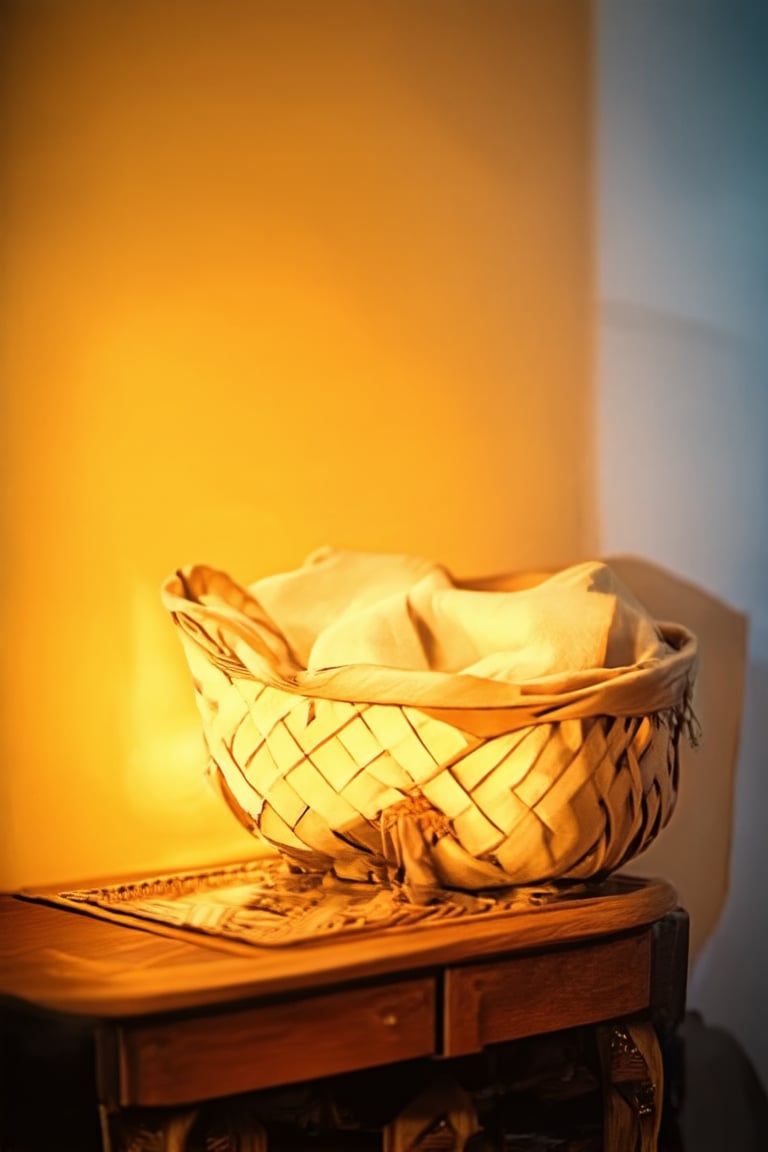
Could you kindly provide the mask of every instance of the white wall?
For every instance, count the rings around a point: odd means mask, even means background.
[[[159,583],[180,564],[206,561],[245,581],[298,565],[319,544],[423,553],[465,575],[570,562],[594,550],[591,427],[591,30],[588,0],[209,0],[4,0],[0,13],[6,55],[0,87],[0,431],[3,660],[0,681],[0,887],[45,883],[243,855],[253,844],[203,782],[200,725],[180,644],[159,602]]]
[[[768,1037],[761,1023],[768,1000],[768,920],[763,881],[768,872],[768,775],[765,770],[768,719],[768,6],[755,0],[602,0],[598,4],[598,179],[599,327],[598,464],[602,552],[636,552],[688,577],[750,615],[750,652],[741,753],[738,768],[730,893],[721,923],[695,968],[688,1004],[736,1032],[768,1084]]]

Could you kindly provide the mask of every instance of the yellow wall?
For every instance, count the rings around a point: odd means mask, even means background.
[[[197,717],[178,641],[159,604],[158,584],[176,565],[197,560],[224,567],[244,582],[297,564],[319,544],[418,552],[446,562],[460,575],[572,561],[593,550],[590,354],[590,74],[588,4],[574,0],[5,0],[0,315],[1,321],[3,514],[0,886],[9,887],[241,855],[251,843],[204,785]]]

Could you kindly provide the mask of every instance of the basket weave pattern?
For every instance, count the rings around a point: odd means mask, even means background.
[[[302,869],[333,871],[346,878],[467,889],[558,880],[580,880],[608,874],[645,848],[667,821],[675,804],[680,722],[674,715],[613,718],[600,716],[539,723],[484,740],[412,707],[310,698],[257,681],[232,652],[211,657],[186,630],[182,637],[193,675],[214,776],[238,818]]]

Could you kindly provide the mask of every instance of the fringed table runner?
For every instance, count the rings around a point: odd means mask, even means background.
[[[267,857],[256,861],[53,893],[24,892],[26,898],[177,937],[203,936],[210,945],[239,952],[252,947],[320,944],[344,934],[435,926],[459,918],[473,920],[524,912],[543,905],[592,898],[621,887],[620,877],[603,884],[590,883],[502,889],[473,895],[445,890],[429,904],[414,904],[401,889],[339,880],[330,875],[292,872],[281,857]]]

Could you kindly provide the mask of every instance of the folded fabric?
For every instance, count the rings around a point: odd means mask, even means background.
[[[695,667],[696,639],[680,625],[656,623],[606,563],[592,561],[572,566],[527,586],[527,581],[499,580],[492,591],[457,581],[443,566],[417,556],[377,554],[326,548],[311,554],[301,568],[242,586],[226,574],[203,565],[185,568],[164,582],[162,598],[180,626],[222,666],[239,665],[245,675],[304,696],[373,703],[396,703],[420,708],[477,735],[488,736],[546,719],[594,715],[640,715],[687,707]]]

